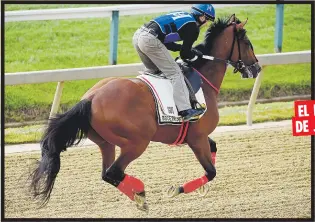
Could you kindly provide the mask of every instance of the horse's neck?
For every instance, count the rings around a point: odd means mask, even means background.
[[[220,88],[224,78],[227,66],[227,64],[223,62],[219,61],[208,61],[200,68],[200,72],[210,81],[217,89],[221,89]],[[220,36],[213,42],[213,47],[209,55],[214,56],[212,57],[223,59],[227,59],[229,55],[231,52],[231,47],[233,43],[233,36],[226,33],[232,28],[227,28],[229,29],[224,30]],[[215,97],[217,97],[217,92],[211,87],[207,84],[206,85],[208,86],[204,86],[203,89],[208,96],[211,95],[215,94]],[[227,38],[221,36],[228,36]],[[234,53],[236,53],[235,51],[234,49]]]
[[[221,62],[217,62],[209,61],[200,69],[200,71],[209,81],[212,84],[219,90],[223,81],[227,65],[225,63]],[[214,94],[216,98],[217,94],[217,93],[208,83],[204,82],[204,85],[206,86],[203,87],[204,93],[208,95],[208,96]]]

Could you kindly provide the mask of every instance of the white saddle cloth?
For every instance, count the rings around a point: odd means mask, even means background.
[[[140,79],[148,85],[152,93],[155,100],[156,107],[158,119],[158,123],[161,125],[176,125],[181,124],[183,120],[181,116],[178,115],[178,111],[175,104],[173,96],[173,88],[170,80],[165,78],[151,75],[144,74],[140,72],[142,74],[135,77]],[[199,91],[195,94],[196,98],[200,105],[204,107],[206,112],[207,108],[203,92],[201,86]],[[194,122],[198,120],[193,120],[190,122]],[[204,115],[202,114],[200,118]]]

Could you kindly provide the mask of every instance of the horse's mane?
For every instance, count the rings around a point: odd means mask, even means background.
[[[194,47],[201,51],[205,54],[207,54],[211,51],[215,38],[226,28],[231,25],[230,24],[229,21],[231,16],[225,16],[220,18],[210,25],[205,34],[205,37],[203,42]],[[243,29],[239,31],[240,35],[240,36],[244,37],[247,30]],[[237,18],[236,17],[236,23],[238,24],[242,22]]]

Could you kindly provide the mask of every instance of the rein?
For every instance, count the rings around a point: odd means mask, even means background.
[[[193,69],[208,83],[214,90],[215,90],[218,95],[219,93],[219,89],[216,87],[206,78],[197,70],[194,68]]]

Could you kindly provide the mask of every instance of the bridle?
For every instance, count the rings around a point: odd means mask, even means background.
[[[238,37],[237,32],[236,23],[233,23],[234,28],[233,29],[233,34],[234,34],[232,46],[230,54],[226,62],[234,67],[233,73],[237,73],[239,71],[241,72],[244,67],[245,69],[245,65],[244,63],[241,59],[241,53],[240,44],[239,35]],[[238,60],[235,62],[232,61],[232,57],[234,50],[235,44],[235,40],[237,40],[238,52]],[[256,60],[257,62],[257,59]]]
[[[232,65],[234,68],[233,72],[235,73],[240,72],[242,76],[242,78],[256,78],[261,70],[261,68],[258,63],[258,61],[255,55],[254,54],[256,62],[254,64],[246,66],[243,61],[241,59],[240,40],[238,35],[237,32],[238,31],[236,25],[238,25],[234,22],[233,22],[229,25],[233,25],[233,40],[231,50],[228,58],[226,59],[217,58],[212,56],[207,55],[203,55],[202,58],[208,60],[222,62],[226,63],[226,65]],[[216,92],[218,95],[220,90],[216,87],[196,69],[192,67],[204,81],[208,83]],[[232,57],[234,50],[235,45],[235,41],[237,41],[238,49],[238,59],[236,62],[232,61]],[[178,57],[174,60],[176,61],[180,57]],[[253,49],[252,44],[251,47]]]
[[[212,56],[207,55],[203,55],[202,58],[205,59],[213,61],[223,62],[227,64],[228,65],[232,65],[234,68],[233,72],[235,73],[240,72],[242,76],[242,78],[256,78],[258,74],[261,70],[261,68],[258,63],[258,61],[255,55],[254,54],[256,62],[257,63],[255,63],[251,65],[245,65],[241,58],[241,52],[239,35],[237,33],[236,23],[232,21],[231,25],[233,25],[233,40],[231,50],[228,58],[226,59],[217,58]],[[208,80],[198,71],[194,69],[218,94],[220,90],[216,87]],[[237,41],[238,51],[238,57],[237,61],[232,61],[232,57],[234,50],[235,45],[235,41]]]
[[[253,64],[253,65],[247,66],[244,63],[241,58],[241,54],[240,41],[238,34],[237,36],[237,32],[236,23],[234,22],[230,24],[234,26],[233,31],[234,36],[233,39],[231,50],[228,58],[226,59],[222,59],[211,56],[205,55],[204,54],[202,58],[205,59],[215,61],[225,62],[228,65],[232,65],[234,68],[233,72],[235,73],[240,72],[242,73],[245,69],[247,67],[250,67],[254,65],[258,62],[258,61],[255,55],[256,63]],[[238,60],[235,62],[236,61],[232,61],[232,57],[234,50],[235,45],[235,41],[237,41],[238,51]]]

